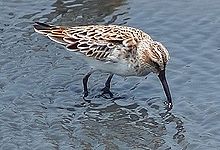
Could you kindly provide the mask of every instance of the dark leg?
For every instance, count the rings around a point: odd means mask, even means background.
[[[93,72],[91,71],[85,75],[83,79],[83,83],[84,93],[84,97],[87,97],[88,95],[88,86],[87,88],[88,79]]]
[[[109,94],[110,98],[111,97],[112,99],[113,95],[110,90],[110,83],[113,76],[113,74],[110,74],[105,84],[105,87],[101,90],[103,91],[102,95],[107,94]]]

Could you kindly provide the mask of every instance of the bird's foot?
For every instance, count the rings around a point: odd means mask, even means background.
[[[103,91],[101,95],[102,96],[106,98],[109,98],[105,95],[109,95],[110,98],[113,98],[113,94],[108,87],[104,87],[104,88],[100,90]]]
[[[88,95],[88,91],[84,91],[83,94],[83,98],[86,98]]]
[[[90,103],[92,101],[85,98],[88,96],[88,91],[84,91],[83,96],[83,100],[86,102]]]

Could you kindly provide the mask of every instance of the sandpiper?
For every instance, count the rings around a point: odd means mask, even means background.
[[[172,100],[168,84],[166,80],[165,71],[166,65],[169,59],[169,54],[166,48],[159,42],[152,39],[149,35],[142,31],[138,29],[132,27],[113,25],[94,25],[80,26],[70,27],[49,25],[44,23],[36,22],[34,26],[35,31],[48,37],[52,40],[65,46],[70,51],[75,52],[84,58],[88,62],[92,69],[87,73],[83,79],[84,97],[88,97],[88,90],[87,85],[88,79],[93,72],[97,70],[108,73],[110,74],[105,84],[105,86],[102,90],[104,94],[109,94],[111,98],[113,95],[110,91],[110,83],[112,78],[114,74],[121,76],[145,76],[152,72],[158,75],[162,85],[167,98],[166,106],[169,111],[173,107]]]

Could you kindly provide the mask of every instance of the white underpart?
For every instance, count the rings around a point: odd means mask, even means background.
[[[95,70],[99,70],[103,72],[115,74],[122,76],[135,76],[138,74],[130,67],[132,66],[125,61],[121,60],[120,60],[117,62],[108,61],[104,61],[96,60],[92,58],[84,57],[84,60]]]

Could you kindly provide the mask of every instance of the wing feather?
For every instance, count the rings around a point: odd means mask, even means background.
[[[105,25],[91,25],[87,26],[69,27],[55,26],[42,23],[36,22],[34,26],[35,31],[49,37],[52,40],[56,42],[66,46],[68,50],[82,53],[87,56],[94,58],[98,60],[109,60],[110,57],[108,57],[112,52],[113,50],[118,49],[116,50],[136,51],[137,46],[139,41],[143,39],[143,38],[147,38],[151,40],[150,36],[138,30],[133,30],[133,28],[113,25],[103,26]]]

